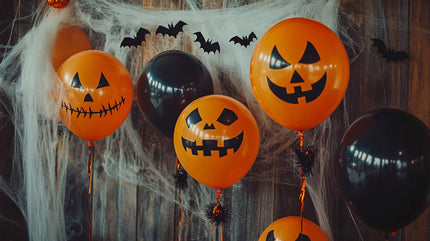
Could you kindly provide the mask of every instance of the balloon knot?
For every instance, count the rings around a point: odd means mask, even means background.
[[[228,211],[228,210],[225,206],[224,208],[220,202],[216,202],[208,205],[206,211],[206,215],[209,220],[217,225],[222,224],[220,223],[224,223],[227,221]]]
[[[181,189],[185,189],[187,186],[187,181],[188,175],[186,171],[181,168],[179,168],[176,173],[176,174],[172,176],[175,178],[175,182],[178,186]]]

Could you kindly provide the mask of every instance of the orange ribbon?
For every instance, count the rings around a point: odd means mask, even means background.
[[[304,202],[305,192],[306,180],[302,170],[301,184],[301,188],[299,198],[301,202],[300,220],[301,224],[301,233],[303,233],[303,220]]]
[[[91,172],[92,167],[91,160],[92,152],[94,147],[94,143],[91,141],[88,142],[89,152],[88,169],[89,185],[89,192],[87,193],[91,194],[92,175]]]
[[[89,185],[89,189],[88,191],[90,200],[89,215],[89,220],[88,224],[89,228],[89,241],[91,241],[92,232],[91,228],[92,220],[92,200],[91,196],[92,176],[92,168],[91,157],[93,154],[94,150],[94,145],[93,141],[89,141],[88,143],[89,151],[88,169]]]
[[[179,200],[179,209],[178,226],[178,241],[180,241],[181,237],[181,230],[182,218],[182,214],[181,210],[182,202],[180,195],[180,188],[177,188],[177,184],[176,182],[175,189],[175,193]],[[176,156],[176,164],[175,162],[176,170],[176,177],[178,174],[180,169],[180,165],[179,160]]]
[[[306,187],[306,179],[304,175],[303,168],[302,166],[301,175],[301,185],[299,199],[301,201],[300,220],[300,233],[303,233],[303,216],[304,206],[304,202]],[[303,154],[303,131],[298,131],[299,140],[300,150]]]

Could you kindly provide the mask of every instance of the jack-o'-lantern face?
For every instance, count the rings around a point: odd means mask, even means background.
[[[309,66],[305,65],[316,65],[320,60],[319,55],[312,43],[307,42],[306,48],[300,59],[295,65],[295,68],[289,67],[292,65],[282,57],[277,49],[276,44],[273,48],[270,58],[269,68],[273,70],[280,70],[284,68],[290,68],[286,70],[291,78],[289,82],[282,78],[282,81],[277,84],[271,81],[269,76],[267,76],[267,83],[273,94],[281,100],[291,104],[299,104],[299,100],[303,103],[308,103],[318,98],[324,90],[327,79],[327,73],[324,72],[322,76],[316,80],[312,80],[312,77],[308,76],[306,72],[309,72]],[[281,79],[276,74],[284,73],[280,71],[279,73],[273,73],[275,81]],[[305,80],[299,73],[301,69],[305,69]]]
[[[187,172],[198,181],[208,186],[216,188],[222,188],[232,185],[245,175],[251,167],[255,159],[258,152],[259,142],[259,134],[257,125],[252,115],[246,107],[238,101],[226,96],[216,95],[210,95],[198,99],[187,106],[183,111],[177,121],[174,133],[174,138],[175,150],[181,163]]]
[[[267,31],[257,44],[252,57],[250,73],[253,90],[258,102],[266,113],[274,120],[285,127],[296,130],[304,130],[314,127],[327,118],[336,108],[342,99],[347,88],[349,77],[349,62],[343,45],[336,35],[329,28],[313,20],[301,18],[294,18],[280,22]]]
[[[133,89],[130,77],[126,69],[121,62],[111,55],[102,51],[90,50],[81,52],[72,56],[63,63],[58,70],[58,74],[62,81],[65,91],[61,103],[60,117],[64,124],[75,134],[84,139],[94,141],[105,137],[117,129],[122,123],[127,116],[131,107],[133,95]]]
[[[188,128],[192,128],[196,125],[202,122],[203,128],[206,132],[211,132],[212,129],[215,134],[217,128],[221,129],[222,128],[224,132],[222,136],[212,134],[213,139],[202,139],[202,144],[198,145],[196,139],[190,140],[186,139],[185,137],[181,137],[184,150],[196,156],[200,155],[207,156],[218,155],[219,157],[223,157],[227,155],[227,150],[233,150],[234,154],[241,147],[243,139],[243,130],[239,133],[235,134],[235,133],[228,134],[229,130],[228,126],[232,125],[238,118],[234,111],[224,108],[216,120],[209,120],[203,121],[197,106],[186,118],[186,123]],[[232,137],[233,138],[223,139],[224,136]],[[238,129],[231,128],[232,131]],[[215,127],[215,123],[217,127]],[[221,139],[220,141],[217,139]]]

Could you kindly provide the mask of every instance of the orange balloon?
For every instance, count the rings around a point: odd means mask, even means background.
[[[251,168],[257,156],[260,142],[258,126],[251,112],[240,102],[230,97],[221,95],[208,95],[197,99],[186,106],[180,115],[176,123],[174,131],[174,147],[178,158],[185,170],[195,179],[199,182],[212,188],[221,189],[232,185],[241,179]]]
[[[73,25],[68,25],[70,26],[65,26],[58,30],[52,52],[51,59],[52,64],[54,69],[58,71],[58,68],[66,59],[75,54],[79,52],[92,49],[91,44],[87,36],[82,29],[78,27]]]
[[[305,130],[316,126],[330,116],[340,103],[346,91],[349,80],[349,63],[347,54],[342,43],[335,33],[323,24],[306,18],[291,18],[278,23],[268,30],[261,38],[257,44],[252,56],[250,70],[250,77],[252,88],[258,102],[267,115],[279,124],[293,130]]]
[[[76,54],[66,60],[60,67],[57,72],[61,80],[64,91],[64,95],[59,98],[61,102],[60,117],[63,123],[76,135],[86,140],[93,141],[101,139],[113,133],[122,123],[126,118],[131,108],[133,97],[133,87],[131,79],[127,70],[123,64],[111,54],[96,50],[88,50]]]
[[[319,226],[307,219],[303,218],[303,231],[301,234],[301,224],[300,217],[290,216],[279,219],[268,226],[261,235],[258,241],[328,241],[328,239],[324,233],[319,227]]]

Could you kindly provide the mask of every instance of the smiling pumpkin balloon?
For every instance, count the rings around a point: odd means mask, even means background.
[[[201,97],[187,105],[178,118],[174,131],[174,147],[178,158],[185,170],[195,179],[199,182],[213,188],[221,189],[232,185],[241,179],[251,168],[257,156],[260,143],[258,127],[254,118],[250,111],[240,102],[230,97],[222,95],[210,95]]]
[[[59,68],[57,72],[63,86],[64,94],[60,99],[61,106],[60,113],[60,117],[63,123],[76,135],[86,140],[93,141],[101,139],[113,133],[122,123],[126,118],[130,110],[133,99],[133,88],[131,79],[127,70],[123,64],[111,54],[96,50],[87,50],[76,54],[67,59]]]
[[[349,79],[349,64],[348,57],[342,43],[335,33],[324,25],[316,21],[304,18],[291,18],[278,23],[268,30],[261,38],[257,44],[252,56],[250,70],[250,76],[252,88],[258,102],[264,111],[277,123],[292,130],[305,130],[316,126],[330,116],[340,103],[346,91]]]

